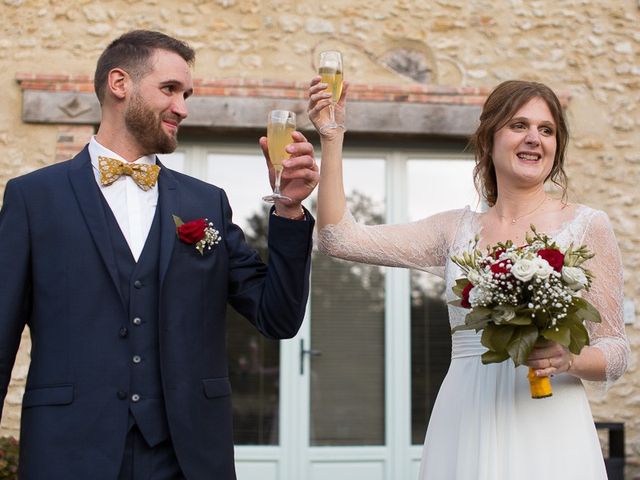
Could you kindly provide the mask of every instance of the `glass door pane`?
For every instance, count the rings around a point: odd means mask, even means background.
[[[445,294],[444,280],[428,273],[411,271],[411,427],[412,444],[423,444],[427,425],[437,393],[449,367],[451,352],[451,336]],[[419,159],[407,161],[407,172],[409,221],[414,221],[442,211],[469,206],[475,210],[479,201],[472,180],[473,161],[456,159],[448,160],[437,160]]]
[[[234,439],[235,445],[279,445],[280,373],[280,341],[266,339],[250,323],[229,307],[227,314],[227,342],[230,380],[233,388]],[[228,196],[233,210],[233,221],[242,228],[250,245],[258,251],[263,260],[267,262],[267,231],[269,206],[261,201],[261,197],[270,191],[264,159],[259,155],[219,154],[209,153],[206,158],[206,180],[224,189]]]
[[[311,300],[311,341],[313,349],[321,354],[311,358],[310,393],[310,446],[324,446],[383,445],[385,441],[385,334],[384,330],[385,306],[384,270],[380,267],[344,261],[328,257],[316,251],[313,258]],[[385,161],[380,159],[347,159],[344,164],[345,188],[350,209],[358,221],[369,224],[383,223],[385,216]]]

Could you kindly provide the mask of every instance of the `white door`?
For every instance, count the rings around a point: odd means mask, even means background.
[[[446,307],[441,299],[442,282],[425,274],[352,263],[326,257],[314,250],[311,290],[306,320],[297,338],[276,343],[262,338],[250,324],[231,312],[229,316],[229,364],[233,393],[237,473],[240,480],[392,480],[417,478],[422,442],[433,400],[448,365],[450,344]],[[431,213],[476,202],[471,182],[472,162],[459,155],[450,157],[413,152],[362,152],[352,150],[345,160],[345,186],[351,210],[358,220],[368,223],[396,223],[420,218]],[[170,166],[226,189],[234,212],[234,219],[245,231],[250,242],[263,253],[265,249],[266,206],[259,200],[269,189],[264,161],[256,148],[190,144],[163,160]],[[305,206],[312,208],[316,200],[310,199]]]

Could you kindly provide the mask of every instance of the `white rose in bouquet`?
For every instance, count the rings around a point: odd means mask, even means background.
[[[536,257],[533,261],[536,270],[534,275],[538,278],[543,279],[547,279],[553,271],[553,267],[544,259],[540,257]]]
[[[538,269],[534,261],[523,258],[521,258],[512,266],[511,270],[511,274],[517,279],[524,282],[527,282],[531,280]]]
[[[588,281],[586,274],[582,268],[576,267],[564,266],[562,270],[562,279],[567,283],[569,287],[575,291],[581,290],[587,285]]]
[[[514,308],[509,306],[499,306],[494,307],[494,311],[492,313],[492,319],[496,324],[500,324],[507,323],[515,317],[516,313]]]

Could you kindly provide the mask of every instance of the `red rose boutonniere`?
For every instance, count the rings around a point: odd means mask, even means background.
[[[176,226],[176,232],[179,239],[183,242],[189,244],[194,244],[197,251],[203,256],[205,249],[210,249],[221,241],[221,237],[218,230],[213,228],[213,223],[208,221],[206,218],[202,218],[184,223],[179,216],[172,215]]]

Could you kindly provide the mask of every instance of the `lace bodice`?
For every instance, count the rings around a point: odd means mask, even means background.
[[[358,224],[347,209],[338,224],[326,226],[319,231],[319,250],[329,255],[353,261],[389,266],[412,268],[433,273],[445,279],[447,300],[454,300],[454,295],[451,288],[462,272],[450,259],[451,255],[457,255],[469,248],[477,234],[482,236],[482,214],[467,209],[446,211],[408,224],[370,226]],[[624,330],[623,313],[623,280],[621,258],[613,231],[606,213],[579,204],[575,209],[571,218],[553,231],[546,231],[563,249],[568,247],[572,242],[577,245],[585,244],[597,255],[586,265],[594,274],[595,279],[589,292],[584,295],[601,313],[602,323],[588,323],[586,326],[590,336],[590,344],[603,352],[606,360],[606,382],[602,385],[605,389],[622,375],[626,369],[629,352],[629,344]],[[452,327],[464,323],[465,309],[449,306],[450,323]]]

